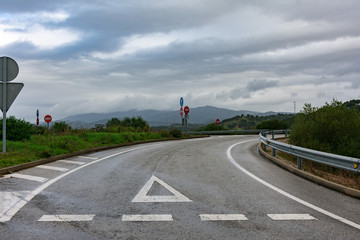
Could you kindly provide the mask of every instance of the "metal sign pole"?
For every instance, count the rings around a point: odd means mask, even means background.
[[[7,108],[6,99],[6,91],[7,73],[7,57],[5,57],[3,61],[2,67],[3,69],[3,97],[2,101],[3,105],[3,153],[6,153],[6,112]]]

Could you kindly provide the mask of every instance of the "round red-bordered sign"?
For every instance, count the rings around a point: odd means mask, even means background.
[[[220,120],[218,119],[216,119],[216,124],[219,125],[220,124]]]
[[[183,108],[181,106],[180,111],[180,116],[183,116]]]
[[[188,106],[185,106],[184,110],[185,114],[188,114],[190,110]]]
[[[46,123],[50,123],[52,121],[52,117],[50,115],[46,115],[44,118],[44,120]]]

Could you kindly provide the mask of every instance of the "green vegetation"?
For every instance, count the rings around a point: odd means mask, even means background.
[[[205,131],[228,130],[240,130],[263,129],[285,129],[290,128],[294,120],[295,116],[294,114],[279,114],[275,115],[265,116],[242,115],[240,116],[238,115],[232,118],[223,120],[219,126],[214,123],[204,126],[198,128],[197,131]]]
[[[265,120],[260,123],[261,124],[256,125],[256,129],[267,129],[276,130],[287,129],[289,127],[287,123],[278,119],[273,119],[269,120]]]
[[[169,131],[165,130],[158,132],[152,131],[148,124],[141,117],[133,118],[126,118],[122,121],[118,119],[112,119],[108,121],[105,128],[96,128],[88,130],[84,129],[80,130],[72,129],[69,125],[64,122],[55,122],[50,130],[43,127],[36,127],[29,123],[23,120],[19,120],[14,117],[7,118],[7,153],[0,155],[0,168],[2,168],[62,154],[70,153],[92,148],[106,146],[142,141],[170,138],[181,138],[182,134],[180,130],[174,129]]]
[[[297,115],[291,129],[290,140],[292,144],[303,147],[331,153],[360,158],[360,150],[359,146],[360,142],[360,113],[354,108],[350,108],[338,101],[334,100],[331,104],[327,103],[323,107],[319,108],[312,107],[311,104],[305,104],[303,111]]]
[[[216,123],[213,123],[209,124],[198,129],[196,130],[201,131],[212,131],[227,130],[227,128],[225,128],[222,124],[218,125]]]
[[[30,139],[31,135],[35,132],[34,131],[32,124],[23,120],[16,119],[14,116],[10,116],[10,117],[6,119],[7,128],[7,132],[6,135],[8,140],[17,141],[25,140],[26,139]],[[2,138],[2,127],[3,121],[1,118],[0,123],[0,128],[1,140]]]

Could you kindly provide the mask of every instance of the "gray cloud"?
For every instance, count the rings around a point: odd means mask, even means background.
[[[13,0],[3,2],[0,11],[0,33],[2,37],[0,52],[17,60],[20,66],[20,73],[17,81],[24,81],[25,87],[10,110],[20,117],[30,118],[37,106],[59,116],[101,110],[107,111],[124,110],[132,108],[153,108],[164,109],[177,108],[178,98],[183,95],[191,106],[210,105],[239,109],[244,108],[259,111],[292,111],[291,102],[297,100],[299,108],[302,103],[312,101],[314,106],[334,98],[348,100],[358,96],[355,90],[359,89],[360,65],[360,2],[353,0],[346,1],[274,0],[267,1],[253,0],[232,1],[202,0],[162,1],[68,0],[44,1]],[[55,14],[60,14],[60,19],[50,17]],[[266,94],[266,102],[261,98]],[[48,99],[46,105],[42,99]]]

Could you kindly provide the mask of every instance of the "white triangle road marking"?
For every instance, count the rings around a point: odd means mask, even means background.
[[[139,192],[134,198],[131,202],[192,202],[191,200],[170,186],[166,183],[155,176],[153,175]],[[172,196],[147,196],[147,194],[150,189],[154,183],[155,181],[164,187],[174,195]]]

